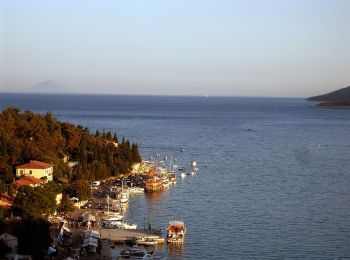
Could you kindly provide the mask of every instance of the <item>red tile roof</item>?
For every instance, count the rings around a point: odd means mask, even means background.
[[[13,182],[11,183],[13,184],[19,187],[19,186],[28,185],[35,185],[43,183],[43,180],[35,178],[36,177],[30,176],[26,176],[21,179]]]
[[[15,168],[22,169],[46,169],[54,166],[51,164],[46,163],[34,160],[31,160],[29,163],[18,166]]]
[[[1,193],[0,194],[0,205],[9,206],[11,206],[13,203],[13,199],[9,196],[5,194]]]

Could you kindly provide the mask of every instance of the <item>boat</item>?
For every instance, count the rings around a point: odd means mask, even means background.
[[[172,220],[171,222],[170,220],[167,229],[167,242],[170,243],[178,243],[176,244],[184,243],[184,239],[186,231],[186,228],[183,221],[179,220]]]
[[[124,188],[123,181],[122,182],[122,190],[120,194],[120,201],[121,203],[125,203],[128,202],[129,198],[129,194],[125,191],[124,192]]]
[[[186,177],[186,173],[185,172],[181,172],[180,175],[180,176],[182,179]]]
[[[162,178],[162,184],[164,188],[168,188],[170,185],[169,179],[168,176],[164,175]]]
[[[137,229],[137,224],[131,224],[124,222],[119,223],[117,224],[117,228],[122,229]]]
[[[195,161],[191,161],[191,167],[192,171],[193,171],[197,172],[198,170],[197,166],[197,162]]]
[[[147,175],[148,178],[145,184],[145,188],[144,188],[146,192],[152,192],[161,190],[163,187],[163,182],[161,178],[156,174],[154,170],[152,171],[150,171]]]
[[[193,176],[196,175],[196,171],[192,171],[187,174]]]
[[[173,172],[172,171],[169,175],[169,180],[171,184],[176,184],[176,174]]]
[[[122,221],[123,219],[123,215],[119,213],[115,212],[109,212],[107,216],[107,217],[102,218],[103,221]]]
[[[129,193],[132,194],[141,194],[145,192],[144,188],[138,187],[133,187],[129,188]]]
[[[127,249],[122,250],[117,258],[118,259],[152,259],[152,255],[147,253],[147,251],[141,248],[136,245],[134,245],[134,246],[126,248]]]
[[[136,239],[136,243],[140,245],[153,246],[157,245],[159,242],[159,237],[155,236],[148,236],[144,237],[141,237]]]

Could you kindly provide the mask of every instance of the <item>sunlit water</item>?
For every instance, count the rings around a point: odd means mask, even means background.
[[[144,159],[155,153],[171,155],[178,160],[176,164],[188,167],[191,160],[197,160],[200,172],[195,176],[188,176],[166,191],[152,194],[132,195],[127,216],[143,227],[146,219],[150,218],[152,226],[165,230],[168,220],[178,217],[183,219],[187,227],[186,241],[184,247],[171,247],[165,244],[157,250],[168,259],[333,259],[337,257],[350,257],[350,110],[338,110],[309,108],[312,103],[298,99],[167,97],[30,95],[1,94],[0,99],[0,108],[15,106],[44,114],[50,109],[58,119],[86,126],[93,132],[97,129],[117,130],[120,137],[124,135],[130,140],[139,144]],[[186,152],[178,151],[181,146],[185,146]],[[203,167],[204,163],[208,163],[208,168]]]

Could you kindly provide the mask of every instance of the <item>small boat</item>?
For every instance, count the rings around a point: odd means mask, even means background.
[[[120,196],[121,196],[120,201],[121,203],[125,203],[128,202],[129,198],[129,194],[128,193],[123,191]]]
[[[109,212],[111,213],[108,213],[107,217],[101,219],[104,221],[122,221],[123,219],[123,215],[119,213],[113,212]]]
[[[186,173],[182,172],[181,171],[180,176],[182,179],[186,177]]]
[[[129,188],[129,193],[132,194],[141,194],[145,192],[144,188],[138,187],[133,187]]]
[[[158,244],[158,242],[159,238],[155,236],[147,236],[145,237],[141,237],[137,239],[136,238],[136,243],[140,245],[154,246]]]
[[[181,146],[180,151],[181,152],[185,152],[186,151],[183,146],[182,148]]]
[[[193,176],[196,175],[196,171],[192,171],[187,174]]]
[[[170,243],[178,243],[176,244],[184,243],[184,239],[186,231],[186,228],[183,221],[179,220],[172,220],[174,221],[169,221],[169,223],[167,229],[167,242]]]
[[[172,172],[169,174],[169,180],[171,184],[176,184],[176,174]]]
[[[122,250],[117,258],[118,259],[152,259],[152,255],[147,253],[146,250],[145,250],[141,248],[136,245],[134,245],[134,246],[126,248],[127,249]]]
[[[117,225],[117,227],[121,229],[137,229],[137,224],[131,224],[123,222]]]

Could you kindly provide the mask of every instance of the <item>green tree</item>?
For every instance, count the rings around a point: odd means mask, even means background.
[[[76,197],[80,200],[85,200],[89,198],[91,191],[90,186],[88,181],[84,180],[76,180],[71,186],[69,190],[71,197]]]
[[[61,213],[65,213],[70,212],[74,210],[74,206],[72,201],[70,200],[68,196],[64,195],[62,198],[62,200],[60,204],[57,209],[57,211]]]
[[[116,143],[118,143],[118,139],[117,132],[114,132],[113,141]]]
[[[132,146],[131,151],[132,157],[132,161],[138,163],[140,163],[142,161],[141,157],[139,153],[138,145],[133,143]]]
[[[47,219],[49,215],[54,214],[56,207],[56,203],[55,196],[53,192],[49,191],[42,187],[35,187],[35,188],[28,186],[22,186],[18,191],[14,201],[14,208],[16,213],[24,219]]]

